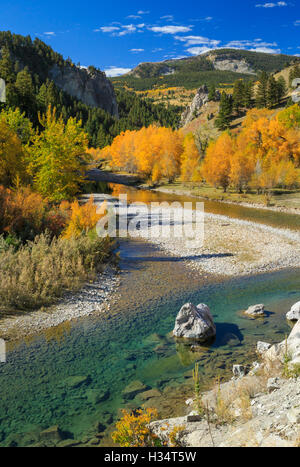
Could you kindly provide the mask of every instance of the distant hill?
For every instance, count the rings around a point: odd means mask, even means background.
[[[199,87],[204,84],[217,86],[232,84],[237,78],[253,78],[261,71],[272,73],[278,72],[295,61],[300,60],[293,56],[278,54],[272,54],[232,49],[215,50],[199,56],[154,63],[143,63],[139,65],[126,75],[112,80],[114,84],[118,87],[126,86],[138,91],[143,91],[161,86],[172,87],[182,86],[188,89],[194,89]]]

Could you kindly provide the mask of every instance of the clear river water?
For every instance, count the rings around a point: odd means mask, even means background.
[[[119,244],[121,275],[121,283],[116,300],[109,313],[99,316],[92,316],[59,326],[26,340],[9,342],[6,364],[0,362],[0,446],[25,446],[37,443],[40,431],[58,424],[66,437],[86,443],[98,433],[103,432],[102,445],[111,445],[110,434],[122,408],[137,408],[144,402],[138,396],[133,399],[123,398],[122,391],[131,381],[141,381],[147,389],[157,389],[156,395],[144,405],[158,408],[160,416],[165,417],[184,414],[185,400],[192,395],[192,370],[197,360],[200,364],[204,388],[219,376],[225,378],[229,376],[234,363],[251,362],[255,360],[255,345],[258,340],[277,342],[284,339],[290,328],[284,316],[291,305],[300,299],[300,270],[287,270],[261,275],[227,280],[201,278],[200,274],[189,270],[183,262],[168,257],[150,244],[141,241],[123,240]],[[217,337],[215,342],[195,353],[181,343],[174,340],[171,335],[176,315],[182,305],[187,302],[209,304],[217,326]],[[300,229],[300,217],[214,202],[205,202],[206,211],[293,229]],[[131,200],[148,201],[177,200],[175,196],[119,187],[118,191],[126,192]],[[265,303],[268,313],[265,318],[257,320],[248,319],[240,311],[255,303]]]

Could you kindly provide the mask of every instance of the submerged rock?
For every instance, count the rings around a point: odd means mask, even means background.
[[[40,440],[43,441],[57,442],[62,441],[63,438],[62,433],[58,425],[54,425],[56,426],[49,427],[48,429],[44,430],[40,433]]]
[[[291,307],[291,310],[287,313],[286,318],[291,321],[296,321],[300,320],[300,301],[296,303]]]
[[[122,392],[123,398],[126,399],[132,399],[138,394],[146,391],[150,388],[140,381],[136,380],[137,381],[133,381],[128,385],[126,387]]]
[[[64,379],[63,385],[69,387],[67,388],[73,389],[77,388],[83,385],[83,384],[87,384],[90,382],[90,378],[89,376],[79,375],[78,376],[74,376],[68,377],[65,381]]]
[[[204,342],[216,336],[216,327],[213,320],[209,307],[205,304],[200,304],[196,307],[194,304],[188,303],[183,306],[179,312],[176,319],[175,326],[172,334],[176,337],[190,339],[195,339]]]
[[[263,304],[257,304],[259,305],[254,305],[249,307],[245,312],[247,315],[255,317],[260,317],[265,315],[265,305]]]

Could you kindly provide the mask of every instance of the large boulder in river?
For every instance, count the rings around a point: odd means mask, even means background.
[[[291,310],[287,313],[286,318],[291,321],[296,321],[300,320],[300,301],[296,303],[291,307]]]
[[[249,307],[245,312],[245,314],[254,317],[261,317],[265,315],[265,308],[264,304],[257,304],[259,305],[254,305]]]
[[[194,304],[188,303],[183,306],[179,312],[176,319],[175,326],[173,333],[175,337],[190,339],[195,339],[204,342],[216,336],[216,327],[213,320],[210,310],[208,306],[204,304],[200,304],[196,307]]]

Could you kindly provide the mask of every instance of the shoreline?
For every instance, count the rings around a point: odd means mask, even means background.
[[[205,213],[205,241],[203,246],[195,249],[187,247],[184,239],[167,237],[162,235],[157,238],[147,238],[143,229],[138,230],[130,240],[140,239],[153,245],[168,256],[182,260],[191,271],[199,272],[205,277],[217,277],[223,280],[274,272],[284,269],[293,269],[299,267],[300,247],[300,233],[286,229],[271,227],[267,225],[216,214]],[[16,340],[29,336],[36,335],[45,330],[86,316],[96,316],[110,309],[111,304],[115,303],[114,293],[118,291],[121,279],[119,274],[111,266],[107,266],[104,272],[99,274],[96,280],[90,284],[86,284],[82,289],[76,292],[68,292],[58,303],[46,308],[22,314],[5,317],[0,320],[0,334],[4,339]],[[101,204],[101,199],[97,199],[98,194],[95,198],[96,203]],[[168,217],[168,208],[164,212]]]
[[[300,215],[300,208],[289,208],[282,206],[265,206],[264,204],[256,203],[245,202],[241,201],[241,202],[210,197],[193,194],[191,190],[182,188],[178,189],[162,187],[154,188],[150,187],[146,185],[139,185],[137,188],[161,193],[170,194],[181,196],[188,196],[196,199],[234,205],[248,208],[257,209],[276,212],[296,215]]]
[[[84,317],[92,315],[96,316],[109,310],[113,299],[113,294],[118,287],[120,280],[119,275],[116,269],[108,265],[103,272],[99,273],[96,279],[91,283],[86,283],[79,291],[73,292],[67,292],[57,303],[50,306],[22,314],[16,314],[0,319],[0,337],[8,341],[15,341],[25,337],[34,336],[48,329],[53,328],[63,323],[68,322]],[[97,301],[94,300],[97,295]]]

